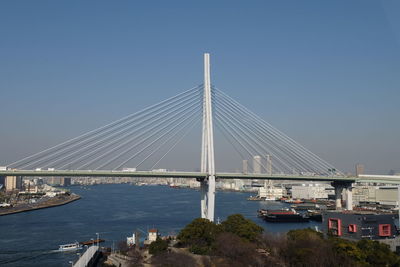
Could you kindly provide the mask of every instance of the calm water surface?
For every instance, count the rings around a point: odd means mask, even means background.
[[[124,240],[137,228],[146,231],[150,228],[157,227],[162,234],[176,234],[183,227],[195,218],[199,217],[200,209],[200,195],[198,191],[187,189],[175,189],[164,186],[135,186],[124,184],[116,185],[100,185],[83,188],[75,186],[69,189],[82,196],[82,199],[66,205],[53,208],[39,210],[0,217],[0,266],[70,266],[69,261],[75,261],[78,256],[75,252],[60,252],[56,251],[59,245],[79,241],[86,241],[96,237],[96,232],[100,234],[100,238],[106,239],[105,245],[111,247],[113,242]],[[291,229],[313,227],[320,224],[315,222],[307,223],[267,223],[257,217],[257,210],[261,208],[280,208],[287,204],[276,202],[265,202],[247,201],[248,193],[226,192],[216,192],[216,218],[223,220],[230,214],[240,213],[272,232],[285,232]]]

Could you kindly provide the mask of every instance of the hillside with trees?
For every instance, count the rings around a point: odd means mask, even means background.
[[[167,266],[185,267],[187,266],[246,267],[276,266],[281,267],[371,267],[379,266],[386,267],[400,266],[400,257],[390,250],[388,245],[370,240],[363,240],[354,242],[334,237],[324,237],[322,233],[309,229],[291,230],[285,234],[269,233],[252,221],[239,214],[233,214],[220,224],[216,224],[206,219],[199,218],[195,219],[179,232],[175,240],[158,238],[144,250],[130,249],[126,246],[126,242],[122,242],[119,250],[132,259],[131,266]]]
[[[292,230],[285,234],[278,235],[276,234],[264,233],[263,228],[239,214],[230,216],[219,225],[213,223],[205,219],[196,219],[187,225],[177,236],[178,246],[186,248],[193,254],[207,255],[211,266],[297,266],[315,267],[320,266],[346,266],[350,267],[357,266],[363,267],[382,266],[400,266],[400,257],[391,251],[387,245],[371,240],[363,240],[355,242],[333,237],[325,237],[320,233],[311,229]]]

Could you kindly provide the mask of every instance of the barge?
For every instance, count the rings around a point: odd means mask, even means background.
[[[298,213],[294,210],[282,209],[284,210],[259,210],[259,217],[262,217],[265,221],[270,222],[308,222],[310,221],[310,217],[305,214],[302,214]]]

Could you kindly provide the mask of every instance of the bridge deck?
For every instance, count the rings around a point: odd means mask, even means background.
[[[44,177],[47,176],[55,177],[53,176],[72,177],[130,177],[153,178],[197,178],[202,179],[207,177],[207,173],[193,172],[163,172],[141,171],[130,172],[126,171],[104,171],[74,170],[56,170],[52,171],[44,170],[40,171],[28,170],[8,170],[6,171],[0,171],[0,176],[40,176]],[[263,180],[267,179],[274,180],[284,180],[319,181],[336,181],[353,182],[358,178],[352,177],[340,177],[318,176],[285,175],[250,174],[236,173],[217,173],[215,178],[226,179],[256,179]]]
[[[57,177],[127,177],[150,178],[194,178],[203,179],[207,177],[207,173],[195,172],[165,172],[143,171],[137,171],[133,172],[125,171],[101,171],[79,170],[56,170],[52,171],[46,170],[37,171],[33,170],[9,170],[5,171],[0,171],[0,176],[22,176]],[[284,175],[272,174],[274,175],[262,174],[255,174],[251,173],[247,174],[239,173],[216,173],[216,178],[225,179],[247,179],[270,180],[282,180],[305,181],[331,181],[346,182],[366,182],[400,184],[400,176],[378,175],[360,175],[360,177],[321,176]]]

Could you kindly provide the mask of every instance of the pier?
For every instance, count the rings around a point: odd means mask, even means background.
[[[99,246],[90,246],[78,260],[74,265],[73,263],[73,267],[85,267],[94,265],[99,255]]]

